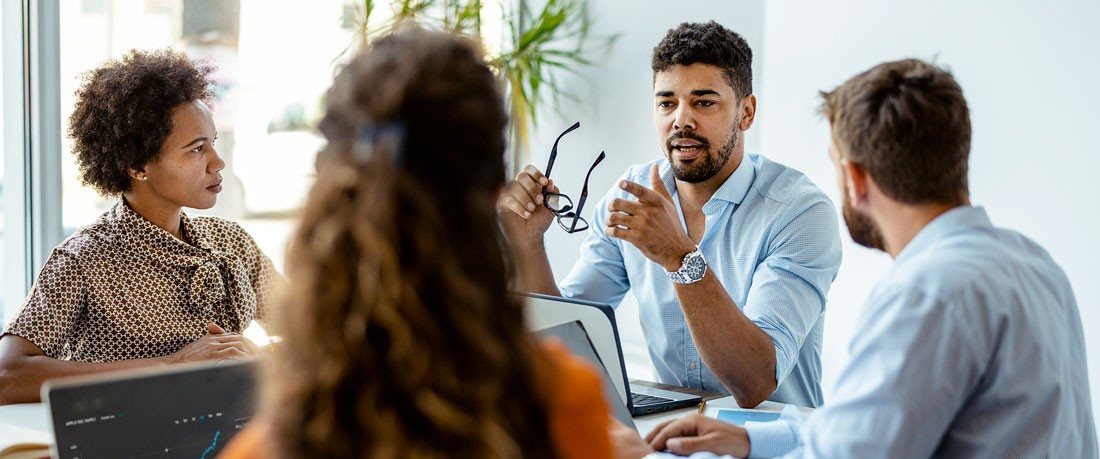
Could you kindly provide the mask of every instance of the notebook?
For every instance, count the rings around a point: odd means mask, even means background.
[[[575,355],[589,362],[596,369],[604,384],[603,391],[612,415],[625,425],[635,428],[631,411],[617,394],[615,387],[602,362],[598,356],[586,331],[580,321],[573,321],[535,331],[541,337],[555,336]]]
[[[623,401],[635,416],[661,412],[679,408],[698,405],[703,400],[697,395],[641,386],[631,387],[625,369],[619,336],[613,310],[609,305],[545,295],[535,294],[524,294],[528,326],[534,330],[574,321],[581,321],[599,357]]]
[[[55,436],[54,457],[60,459],[127,458],[178,458],[213,459],[253,415],[256,380],[254,363],[238,361],[174,366],[167,369],[145,369],[47,381],[42,390],[42,398],[48,405]]]

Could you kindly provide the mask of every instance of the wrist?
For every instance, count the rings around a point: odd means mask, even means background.
[[[673,272],[679,270],[683,265],[685,257],[696,250],[698,250],[698,246],[694,244],[687,244],[676,250],[671,252],[668,257],[660,263],[666,272]]]

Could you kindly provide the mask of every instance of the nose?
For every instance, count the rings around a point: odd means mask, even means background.
[[[210,145],[209,151],[210,151],[213,157],[208,165],[208,169],[210,173],[216,173],[221,171],[225,168],[226,164],[225,162],[217,152],[213,145]]]
[[[690,107],[690,104],[682,104],[675,110],[673,122],[674,126],[674,130],[678,131],[683,130],[695,130],[695,125],[694,114]]]

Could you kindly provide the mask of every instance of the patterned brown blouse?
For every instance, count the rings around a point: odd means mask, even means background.
[[[32,341],[49,357],[73,361],[104,362],[169,355],[206,334],[206,322],[211,320],[230,332],[242,332],[254,318],[264,326],[268,325],[271,286],[283,280],[249,235],[237,224],[218,218],[181,216],[183,233],[189,245],[139,215],[122,199],[92,225],[82,228],[52,251],[23,306],[4,332]]]

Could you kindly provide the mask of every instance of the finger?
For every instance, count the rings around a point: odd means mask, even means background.
[[[671,200],[671,195],[660,175],[658,164],[656,163],[652,165],[650,173],[651,189],[659,194],[666,199]]]
[[[530,218],[531,212],[513,196],[509,195],[501,198],[498,204],[498,214],[502,214],[509,211],[525,219]]]
[[[615,212],[608,215],[606,222],[606,226],[613,227],[624,227],[628,229],[636,227],[639,220],[637,216],[627,214],[619,212]]]
[[[532,165],[527,165],[521,172],[529,176],[533,179],[538,183],[540,187],[548,185],[549,179],[538,169]]]
[[[655,427],[651,429],[648,433],[645,438],[646,443],[651,443],[654,438],[658,435],[658,433],[671,423],[676,421],[676,418],[671,420],[667,420],[662,422]]]
[[[620,188],[637,198],[640,202],[654,204],[659,203],[666,199],[660,194],[637,183],[625,180],[621,180],[619,183]]]
[[[728,454],[733,449],[733,445],[729,444],[730,439],[725,437],[718,432],[709,432],[700,436],[693,436],[669,438],[666,442],[668,450],[678,455],[687,456],[696,452],[705,451],[717,454]]]
[[[258,355],[260,351],[257,345],[251,340],[242,336],[242,343],[244,344],[249,355],[252,356]]]
[[[608,206],[608,210],[612,212],[622,212],[633,215],[640,213],[647,205],[634,200],[620,198],[616,198],[611,200]]]
[[[633,236],[637,233],[632,233],[628,228],[624,228],[617,226],[606,226],[605,229],[605,234],[610,237],[623,240],[629,242],[633,243],[634,238]]]
[[[536,204],[541,204],[542,200],[542,194],[543,184],[537,182],[535,178],[527,174],[520,174],[515,181],[520,185],[521,192],[514,190],[510,193],[527,206],[529,210],[533,211]]]
[[[677,419],[667,423],[658,429],[653,429],[657,433],[652,432],[646,437],[650,438],[649,444],[654,450],[661,451],[668,449],[667,441],[672,438],[682,437],[696,434],[696,428],[693,416]]]
[[[219,359],[245,359],[250,356],[240,349],[233,347],[217,351],[213,357]]]
[[[211,321],[206,324],[207,332],[210,334],[224,334],[227,332],[222,327]]]

